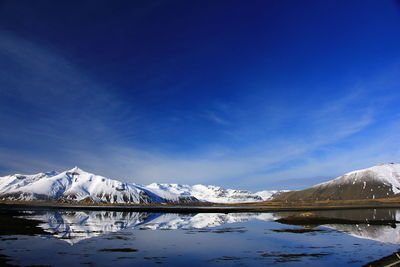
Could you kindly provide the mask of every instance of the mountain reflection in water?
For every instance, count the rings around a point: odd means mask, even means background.
[[[230,223],[240,222],[244,222],[255,219],[265,221],[275,220],[272,213],[243,213],[221,214],[211,213],[189,214],[167,214],[157,213],[135,212],[97,211],[51,211],[34,212],[26,212],[21,218],[30,220],[41,221],[38,226],[55,237],[64,240],[69,243],[73,244],[85,239],[94,237],[108,233],[120,231],[127,228],[134,229],[164,230],[183,229],[199,229],[219,226]]]
[[[203,213],[183,214],[136,212],[43,209],[33,208],[23,211],[8,209],[0,209],[0,265],[19,266],[77,266],[81,265],[110,266],[151,266],[162,263],[166,266],[185,266],[188,262],[192,266],[213,266],[222,264],[228,266],[262,266],[276,264],[283,266],[335,266],[340,265],[359,266],[365,264],[379,267],[383,264],[397,264],[398,246],[400,242],[399,212],[394,209],[374,209],[260,213]]]
[[[272,221],[301,215],[301,212],[259,213],[232,213],[226,214],[220,213],[174,214],[135,212],[95,211],[26,211],[23,215],[18,217],[23,219],[39,221],[39,227],[56,238],[61,239],[73,245],[82,240],[113,232],[117,232],[126,229],[154,230],[197,229],[203,229],[221,226],[225,224],[243,222],[247,222],[251,220]],[[398,223],[400,216],[400,211],[393,209],[367,209],[363,210],[345,210],[315,211],[311,213],[317,218],[323,218],[325,222],[322,226],[349,234],[355,237],[374,240],[391,244],[400,244],[400,229]],[[319,220],[314,221],[310,220],[306,223],[298,224],[308,228],[320,225]],[[338,221],[343,223],[334,223]]]

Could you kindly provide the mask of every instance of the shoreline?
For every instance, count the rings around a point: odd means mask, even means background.
[[[76,204],[42,203],[0,203],[0,210],[81,210],[104,211],[138,212],[174,213],[228,213],[251,212],[265,213],[272,212],[297,211],[339,210],[358,209],[370,209],[393,208],[400,208],[400,202],[395,202],[383,203],[379,202],[369,203],[331,203],[323,205],[319,203],[296,204],[280,205],[263,205],[256,203],[244,203],[228,205],[226,204],[196,205],[112,205],[88,205]]]

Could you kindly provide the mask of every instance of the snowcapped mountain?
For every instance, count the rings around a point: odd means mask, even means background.
[[[199,184],[193,186],[177,184],[163,184],[153,183],[145,187],[151,190],[157,191],[168,192],[181,196],[192,196],[201,201],[213,202],[218,203],[235,203],[254,202],[266,200],[270,198],[277,191],[264,191],[257,193],[253,193],[249,191],[245,190],[241,190],[225,189],[217,186],[207,185],[203,185]]]
[[[75,167],[73,169],[59,173],[55,172],[45,173],[41,173],[33,175],[22,175],[16,174],[3,177],[0,178],[0,199],[29,201],[36,200],[55,200],[63,202],[79,202],[126,203],[171,203],[198,201],[191,197],[180,196],[166,192],[156,192],[134,184],[125,183],[89,173]]]
[[[290,190],[263,190],[265,191],[261,191],[254,193],[257,195],[261,197],[263,201],[271,200],[275,197],[279,195],[279,194],[284,192],[288,192]]]
[[[129,204],[168,203],[185,203],[203,201],[219,203],[233,203],[263,201],[271,197],[276,191],[263,191],[255,194],[245,190],[240,190],[226,189],[216,186],[194,185],[194,186],[175,184],[159,184],[155,183],[145,186],[130,183],[126,183],[89,173],[76,167],[60,173],[54,172],[42,173],[31,175],[24,175],[18,174],[0,177],[0,200],[34,201],[32,200],[67,202],[96,203],[125,203]]]
[[[333,200],[343,200],[366,199],[386,198],[389,197],[399,196],[400,190],[400,164],[389,163],[391,164],[387,164],[377,165],[369,168],[353,171],[348,173],[333,180],[319,184],[304,190],[282,193],[274,197],[274,200],[279,201],[294,201]]]

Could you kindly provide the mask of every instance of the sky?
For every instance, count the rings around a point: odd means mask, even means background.
[[[318,0],[184,1],[58,1],[0,0],[0,176],[15,173],[34,173],[52,170],[62,171],[77,166],[94,173],[128,182],[146,184],[154,182],[192,184],[209,184],[250,190],[273,189],[301,189],[353,170],[400,160],[400,1],[386,0],[322,1]]]

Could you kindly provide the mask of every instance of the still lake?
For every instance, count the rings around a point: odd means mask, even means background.
[[[93,211],[41,210],[14,211],[10,210],[0,210],[0,265],[21,266],[140,266],[154,265],[183,266],[262,266],[275,264],[279,266],[360,266],[366,265],[378,266],[396,263],[396,254],[400,247],[400,222],[400,210],[392,209],[365,209],[361,210],[321,211],[318,215],[342,220],[355,218],[360,222],[354,223],[337,223],[297,225],[281,223],[275,220],[295,214],[290,212],[264,213],[212,213],[182,214],[131,212]]]

